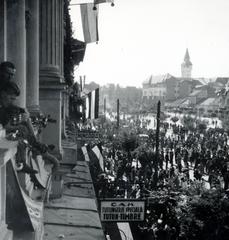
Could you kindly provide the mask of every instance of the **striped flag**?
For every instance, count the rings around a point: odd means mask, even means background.
[[[94,3],[89,3],[87,4],[81,4],[80,7],[81,11],[81,15],[83,30],[85,44],[86,43],[98,42],[99,39],[98,34],[98,5],[94,11],[93,7],[94,9]]]
[[[94,90],[93,91],[88,93],[86,99],[86,108],[85,113],[86,119],[95,119],[99,117],[99,88],[98,88]]]
[[[88,145],[86,146],[81,147],[81,150],[83,154],[84,158],[85,161],[91,163],[89,164],[96,165],[102,172],[104,169],[104,160],[102,155],[97,145],[92,148]]]
[[[98,146],[97,145],[93,147],[92,150],[95,154],[98,159],[101,169],[104,170],[104,161],[103,156]]]
[[[95,4],[106,3],[114,3],[114,0],[95,0],[94,2]]]
[[[86,162],[89,162],[90,160],[86,146],[85,146],[81,147],[81,149],[82,151]]]
[[[83,4],[92,3],[95,1],[93,0],[71,0],[71,4],[69,5],[78,5]]]
[[[114,3],[114,0],[71,0],[71,4],[73,5],[77,5],[91,3],[98,4],[103,3],[107,3],[105,2],[110,3]]]

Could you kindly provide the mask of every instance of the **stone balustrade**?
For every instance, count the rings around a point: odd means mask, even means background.
[[[1,239],[8,240],[14,239],[13,238],[13,231],[8,229],[7,230],[6,219],[6,184],[7,186],[6,179],[6,166],[8,162],[15,158],[15,156],[17,149],[17,142],[8,141],[4,139],[1,139],[0,142],[0,227]]]
[[[32,159],[32,154],[27,148],[26,153],[26,163],[32,165],[34,169],[38,170],[38,174],[35,176],[38,183],[44,186],[36,187],[31,179],[31,175],[20,171],[16,171],[16,164],[15,162],[17,150],[19,146],[17,141],[9,141],[2,137],[0,140],[0,227],[1,239],[5,240],[30,239],[28,240],[42,239],[43,233],[43,209],[45,200],[47,200],[46,196],[48,196],[51,184],[52,168],[52,164],[47,163],[43,160],[41,155],[37,155],[37,159]],[[35,218],[34,213],[36,213]]]

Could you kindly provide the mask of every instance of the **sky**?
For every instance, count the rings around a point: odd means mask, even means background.
[[[192,77],[203,77],[207,78],[220,77],[229,77],[229,0],[115,0],[115,6],[111,7],[110,3],[99,4],[99,40],[98,44],[94,43],[87,44],[84,60],[75,71],[75,80],[78,81],[80,75],[85,75],[87,83],[93,81],[101,85],[109,83],[119,84],[121,86],[132,86],[141,87],[143,81],[147,79],[150,75],[159,75],[169,73],[174,76],[181,77],[181,64],[183,61],[186,49],[188,48],[191,61],[193,65]],[[72,20],[75,37],[80,40],[84,40],[81,27],[79,6],[72,6],[70,12]]]

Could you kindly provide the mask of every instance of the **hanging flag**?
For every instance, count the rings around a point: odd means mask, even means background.
[[[90,3],[86,4],[81,4],[80,6],[81,12],[82,26],[83,26],[84,42],[87,43],[98,42],[99,38],[98,35],[98,5],[94,10],[94,3]]]
[[[14,230],[18,230],[28,232],[38,232],[43,225],[43,202],[36,201],[29,197],[20,184],[17,173],[13,166],[12,161],[8,161],[7,166],[7,173],[6,180],[7,184],[6,195],[6,222],[8,226],[10,225]]]
[[[85,146],[81,147],[81,149],[82,151],[86,162],[89,162],[90,160],[86,146]]]
[[[91,93],[90,91],[87,95],[86,100],[86,104],[85,115],[86,119],[91,119]]]
[[[93,171],[97,172],[97,174],[101,173],[105,170],[101,167],[99,160],[97,156],[91,147],[92,146],[87,145],[87,152],[90,160],[89,165],[90,163],[90,169]],[[94,175],[93,172],[92,175]]]
[[[92,95],[94,99],[93,101],[94,105],[93,112],[94,115],[91,115],[94,117],[91,119],[97,119],[99,116],[99,88],[98,88],[93,91],[93,95]]]
[[[76,5],[85,4],[92,3],[96,4],[105,3],[114,3],[114,0],[71,0],[71,4],[69,5]]]
[[[86,109],[85,111],[86,119],[97,119],[99,116],[99,88],[96,89],[88,93],[86,99]]]
[[[114,3],[114,0],[95,0],[94,2],[95,4],[106,3]]]
[[[39,173],[35,174],[35,178],[38,184],[45,189],[47,186],[50,175],[48,171],[46,171],[45,167],[45,163],[43,157],[41,155],[37,155],[36,158],[31,158],[31,164],[34,170],[37,170],[38,172]]]
[[[78,5],[83,4],[92,3],[95,1],[93,0],[71,0],[70,6],[73,5]]]
[[[97,157],[98,158],[101,169],[104,170],[104,161],[103,156],[100,150],[97,145],[93,147],[92,150],[95,154]]]

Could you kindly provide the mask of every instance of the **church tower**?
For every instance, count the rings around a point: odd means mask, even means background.
[[[191,63],[189,54],[188,49],[186,49],[185,58],[184,56],[184,61],[181,65],[181,74],[182,78],[191,78],[192,67],[192,63]]]

